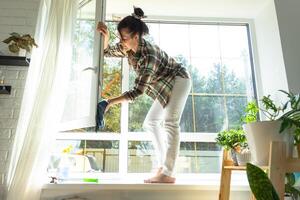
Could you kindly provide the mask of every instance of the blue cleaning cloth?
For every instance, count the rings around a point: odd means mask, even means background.
[[[105,125],[104,118],[104,114],[106,106],[107,108],[108,102],[105,100],[100,101],[97,105],[97,115],[96,120],[97,126],[99,129],[103,129]]]

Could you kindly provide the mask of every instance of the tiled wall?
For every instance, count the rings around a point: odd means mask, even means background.
[[[27,73],[28,67],[10,66],[0,66],[0,80],[3,75],[5,85],[12,85],[12,91],[10,95],[0,94],[0,200],[4,198],[5,184],[7,176],[7,172],[11,154],[12,146],[14,139],[18,117]],[[29,34],[34,35],[35,27],[40,0],[0,0],[0,41],[2,41],[8,37],[10,32],[17,32],[21,34]],[[0,43],[0,51],[6,55],[8,54],[7,45],[1,42]]]

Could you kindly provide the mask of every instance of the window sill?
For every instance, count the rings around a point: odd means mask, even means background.
[[[148,198],[160,200],[179,199],[199,199],[199,197],[212,200],[217,198],[219,192],[220,182],[220,174],[213,174],[191,175],[177,176],[176,184],[148,184],[144,183],[142,178],[150,176],[139,175],[139,176],[131,174],[122,179],[119,178],[109,179],[100,178],[98,183],[69,182],[54,184],[45,184],[42,189],[41,200],[51,200],[58,199],[62,197],[66,197],[81,196],[88,199],[98,199],[98,196],[103,196],[103,199],[124,199],[125,197],[128,199],[134,199]],[[248,199],[250,189],[248,183],[245,173],[240,172],[232,174],[230,191],[233,192],[233,200]],[[190,197],[186,198],[187,190]],[[136,194],[139,197],[133,198]]]
[[[193,175],[178,176],[175,184],[153,184],[143,183],[143,179],[135,175],[129,175],[125,178],[121,179],[121,178],[110,179],[100,178],[98,183],[89,183],[77,181],[69,181],[61,183],[53,184],[44,184],[43,190],[79,190],[83,191],[92,190],[157,190],[161,190],[159,191],[168,190],[219,190],[220,178],[220,174],[205,174],[201,175],[195,175],[191,178]],[[236,172],[232,174],[231,181],[231,190],[236,191],[249,191],[249,185],[245,173],[241,172]],[[149,177],[148,175],[144,177]]]
[[[141,198],[135,198],[138,199],[144,198],[148,200],[151,196],[151,199],[163,200],[170,199],[183,199],[182,196],[186,197],[187,191],[190,197],[185,199],[197,199],[203,195],[204,195],[203,199],[208,199],[212,200],[217,198],[219,190],[219,183],[217,184],[197,183],[199,184],[186,184],[178,182],[174,184],[155,184],[133,183],[100,183],[96,184],[76,183],[50,184],[45,184],[42,190],[41,200],[50,200],[59,199],[63,197],[79,197],[87,198],[86,195],[91,195],[87,199],[100,199],[97,197],[102,196],[106,197],[105,199],[124,199],[124,196],[128,197],[129,196],[133,198],[134,194],[139,194]],[[235,183],[237,184],[231,185],[230,189],[233,196],[236,196],[235,200],[238,199],[246,199],[240,197],[244,196],[248,196],[250,190],[248,185],[244,185]],[[209,198],[206,196],[212,196]]]
[[[169,184],[157,184],[135,183],[60,183],[58,184],[45,184],[43,187],[43,191],[60,190],[69,190],[80,191],[85,192],[83,191],[98,190],[152,190],[159,191],[174,190],[178,191],[183,190],[219,190],[219,185],[215,184],[185,184],[181,183]],[[231,185],[231,190],[234,191],[249,191],[249,187],[248,185],[234,184]]]

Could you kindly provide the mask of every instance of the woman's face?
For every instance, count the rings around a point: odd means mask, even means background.
[[[133,50],[135,53],[137,49],[139,44],[139,35],[137,33],[135,34],[130,33],[128,29],[126,28],[122,29],[121,29],[120,33],[120,37],[122,45],[124,46],[126,51],[131,50]]]

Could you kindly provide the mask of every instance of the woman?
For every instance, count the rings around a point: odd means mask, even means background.
[[[106,25],[99,21],[97,29],[104,37],[104,56],[128,57],[128,62],[130,66],[136,73],[135,86],[130,90],[117,97],[108,100],[106,111],[113,105],[128,101],[133,101],[139,96],[145,93],[153,99],[155,99],[145,119],[143,126],[145,130],[153,135],[153,142],[157,157],[159,166],[157,172],[152,178],[145,180],[145,183],[174,183],[175,179],[173,175],[176,159],[178,155],[180,141],[179,136],[180,129],[179,124],[182,113],[190,90],[191,84],[190,76],[186,69],[169,56],[157,46],[151,44],[143,39],[143,36],[149,33],[148,26],[140,19],[144,18],[144,12],[139,8],[134,8],[134,13],[122,19],[119,23],[117,28],[120,35],[120,42],[113,47],[108,45],[109,37],[109,32]]]

